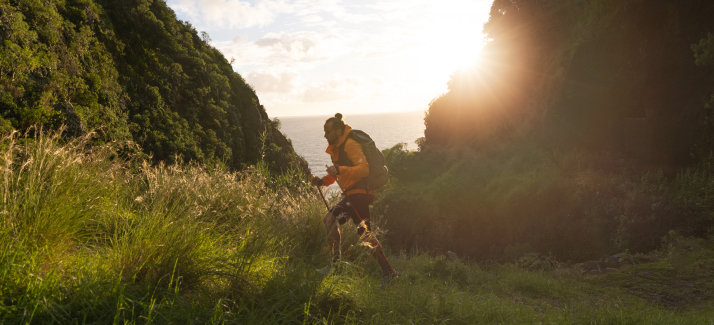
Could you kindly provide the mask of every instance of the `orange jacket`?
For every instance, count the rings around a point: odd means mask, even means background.
[[[373,194],[373,191],[368,191],[362,188],[351,188],[355,185],[369,174],[369,165],[360,144],[353,140],[347,138],[352,128],[346,124],[343,135],[338,141],[336,145],[329,145],[326,150],[326,153],[330,154],[333,163],[338,169],[337,180],[340,186],[343,191],[348,190],[345,194],[347,196],[353,194],[360,193]],[[344,143],[344,150],[350,160],[354,166],[338,166],[338,162],[341,144]]]

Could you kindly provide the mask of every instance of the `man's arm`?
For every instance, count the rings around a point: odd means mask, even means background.
[[[315,186],[328,186],[334,183],[335,181],[334,177],[330,175],[327,175],[321,178],[318,177],[313,175],[311,181],[312,185]]]

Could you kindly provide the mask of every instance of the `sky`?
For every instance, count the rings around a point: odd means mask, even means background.
[[[178,19],[190,22],[199,32],[205,31],[211,39],[211,44],[223,53],[238,73],[252,86],[271,117],[311,115],[354,114],[426,110],[430,101],[446,92],[449,76],[458,68],[475,62],[484,43],[482,28],[488,17],[492,0],[393,0],[385,1],[295,0],[166,0],[167,4],[176,12]]]

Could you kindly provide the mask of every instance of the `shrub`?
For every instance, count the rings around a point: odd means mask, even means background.
[[[523,143],[468,153],[400,152],[404,148],[398,146],[387,150],[388,156],[401,159],[388,159],[389,169],[398,171],[392,186],[381,192],[374,213],[385,219],[391,247],[408,252],[418,250],[453,251],[476,258],[502,260],[513,259],[513,247],[528,247],[521,254],[536,253],[553,256],[562,260],[587,260],[622,251],[645,252],[658,248],[669,230],[675,229],[687,235],[703,236],[712,224],[711,188],[714,180],[705,166],[684,171],[669,179],[660,171],[635,171],[627,162],[613,156],[588,154],[578,151],[548,152],[533,144]],[[413,175],[414,170],[430,170],[435,176],[431,179]]]

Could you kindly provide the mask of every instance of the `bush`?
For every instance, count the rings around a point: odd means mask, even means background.
[[[392,248],[408,252],[420,250],[445,252],[449,250],[479,259],[509,260],[519,256],[511,256],[515,247],[528,247],[521,254],[536,253],[553,256],[562,260],[587,260],[623,251],[646,252],[658,248],[669,230],[675,229],[687,235],[704,236],[714,222],[709,216],[714,212],[710,193],[714,179],[705,167],[683,171],[670,180],[660,171],[637,172],[625,161],[613,156],[587,154],[579,151],[549,152],[527,142],[469,153],[406,152],[398,146],[385,151],[389,157],[402,157],[397,160],[387,158],[389,169],[399,171],[391,186],[381,193],[375,207],[375,214],[384,217]],[[434,178],[414,176],[413,170],[431,170]]]

